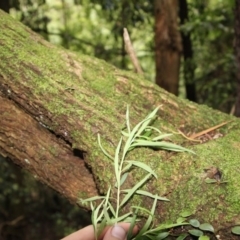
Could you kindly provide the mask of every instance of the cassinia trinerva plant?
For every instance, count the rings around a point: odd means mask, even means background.
[[[144,119],[131,129],[129,117],[129,109],[127,106],[126,117],[126,130],[122,131],[122,135],[116,148],[114,156],[111,156],[102,146],[100,137],[98,134],[98,142],[100,147],[103,152],[110,160],[113,164],[116,182],[114,186],[109,186],[106,196],[98,196],[86,199],[85,200],[81,199],[82,204],[90,204],[92,212],[91,220],[95,231],[95,237],[97,240],[105,226],[114,224],[122,221],[131,223],[130,230],[128,236],[128,240],[132,239],[136,240],[143,239],[164,239],[163,230],[178,226],[186,225],[190,223],[181,222],[173,224],[163,225],[163,224],[153,229],[153,221],[155,209],[158,201],[170,201],[164,197],[161,197],[157,195],[140,189],[151,177],[157,178],[156,173],[147,165],[145,163],[134,160],[128,160],[127,157],[128,153],[137,147],[147,147],[157,149],[161,149],[170,151],[181,152],[185,151],[193,153],[192,151],[172,143],[163,140],[173,134],[162,134],[160,130],[150,125],[156,120],[156,114],[159,109],[159,106]],[[131,211],[121,215],[121,210],[135,194],[142,195],[153,199],[153,204],[151,209],[146,209],[139,206],[131,206]],[[129,173],[133,168],[140,168],[146,171],[146,175],[130,189],[122,189],[122,185],[127,179]],[[134,226],[139,220],[137,216],[138,211],[144,212],[148,217],[144,225],[141,229],[137,236],[133,237],[131,233]],[[114,196],[112,196],[113,189],[115,187]],[[112,203],[114,199],[114,208]]]

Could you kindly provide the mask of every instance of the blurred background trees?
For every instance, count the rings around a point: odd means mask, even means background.
[[[214,0],[205,1],[195,0],[185,0],[181,1],[175,0],[168,1],[164,0],[156,0],[152,2],[141,0],[122,1],[116,0],[22,0],[9,0],[8,8],[11,15],[25,24],[51,42],[76,52],[100,58],[122,69],[132,71],[133,67],[126,53],[122,36],[124,27],[127,28],[146,78],[150,81],[154,81],[164,88],[177,95],[220,110],[229,113],[235,102],[236,92],[234,49],[234,12],[235,4],[233,0],[228,1]],[[172,82],[171,77],[175,73],[175,90],[169,90],[173,86],[167,87],[163,86]],[[174,54],[178,56],[175,63],[173,59]],[[162,63],[163,70],[159,72]],[[171,69],[164,72],[167,68]]]
[[[239,43],[239,39],[234,39],[234,22],[238,15],[234,15],[235,1],[209,0],[158,0],[152,1],[136,0],[10,0],[0,1],[0,8],[4,10],[42,36],[47,40],[75,52],[100,58],[122,69],[133,71],[133,66],[124,48],[124,42],[122,36],[124,26],[128,29],[132,42],[146,79],[155,82],[162,87],[176,95],[214,108],[227,113],[233,111],[237,94],[237,81],[234,43]],[[72,205],[48,188],[37,182],[33,178],[5,159],[0,158],[1,163],[0,168],[1,195],[0,200],[0,234],[3,239],[57,239],[89,223],[88,215]]]

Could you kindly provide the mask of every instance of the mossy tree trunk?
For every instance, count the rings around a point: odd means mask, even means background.
[[[97,141],[97,134],[101,135],[103,144],[109,153],[113,154],[119,140],[121,130],[124,126],[126,106],[130,105],[130,117],[133,126],[157,106],[161,106],[154,124],[165,133],[170,132],[176,132],[180,129],[185,132],[198,132],[216,125],[222,122],[232,120],[227,124],[218,130],[222,135],[213,134],[221,137],[203,144],[191,142],[176,133],[172,141],[194,150],[196,155],[185,153],[176,153],[139,148],[131,152],[130,159],[136,159],[140,161],[146,161],[156,172],[158,179],[149,182],[145,187],[151,192],[169,198],[171,202],[159,202],[156,214],[161,217],[161,221],[168,220],[175,220],[181,211],[188,209],[194,212],[199,219],[210,221],[217,227],[225,227],[239,220],[240,200],[240,189],[239,185],[240,177],[238,168],[240,151],[239,136],[239,120],[204,106],[194,104],[171,95],[157,86],[132,73],[122,71],[100,60],[86,56],[78,55],[55,46],[47,42],[27,28],[4,13],[0,10],[0,115],[0,154],[11,159],[17,164],[28,170],[36,178],[52,187],[73,202],[77,202],[79,197],[88,197],[107,192],[110,183],[114,183],[113,166],[100,150]],[[216,185],[206,184],[202,176],[205,168],[212,166],[221,168],[228,183]],[[128,183],[130,185],[139,180],[142,173],[135,171]],[[150,207],[153,202],[148,199],[137,199],[146,207]]]

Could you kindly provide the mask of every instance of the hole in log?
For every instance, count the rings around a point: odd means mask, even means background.
[[[79,149],[74,148],[73,151],[73,155],[78,157],[82,160],[84,160],[84,155],[87,153]]]

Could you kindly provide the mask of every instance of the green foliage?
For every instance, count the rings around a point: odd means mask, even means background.
[[[18,6],[12,6],[11,11],[11,15],[22,21],[31,28],[42,35],[52,43],[61,45],[73,51],[97,57],[105,60],[120,68],[128,70],[133,70],[133,66],[126,52],[122,41],[123,29],[125,26],[128,30],[137,55],[148,79],[154,80],[154,62],[153,41],[154,35],[153,30],[153,14],[152,16],[153,5],[151,2],[141,1],[88,1],[90,0],[75,1],[59,0],[42,2],[42,0],[22,1]]]
[[[204,232],[209,232],[214,233],[214,229],[212,225],[208,223],[203,223],[201,224],[198,219],[194,219],[186,220],[193,214],[190,212],[184,211],[186,212],[181,213],[180,216],[177,221],[179,223],[188,223],[188,225],[193,227],[194,228],[187,230],[186,228],[177,238],[177,240],[184,240],[189,234],[195,237],[198,237],[199,240],[206,240],[210,239],[208,236],[204,235]]]
[[[154,5],[151,1],[137,0],[125,1],[109,0],[111,1],[99,0],[90,1],[88,0],[62,0],[49,1],[37,0],[26,0],[19,3],[14,2],[11,9],[11,14],[37,32],[41,34],[52,43],[59,44],[71,50],[104,59],[109,62],[120,68],[133,71],[133,67],[125,51],[122,36],[124,26],[128,29],[134,47],[138,58],[147,79],[154,81],[155,75],[154,48],[154,30],[153,32],[154,20],[153,12]],[[235,79],[235,68],[233,47],[234,31],[234,16],[233,12],[234,4],[234,0],[228,1],[215,0],[203,1],[198,1],[188,0],[189,20],[179,27],[183,32],[191,34],[191,38],[193,49],[193,59],[189,59],[186,65],[192,82],[196,85],[198,102],[229,113],[235,101],[236,84]],[[185,97],[183,86],[180,89],[181,96]],[[183,76],[179,75],[182,83],[184,81]],[[193,77],[191,71],[194,68],[194,75]]]
[[[235,101],[235,91],[236,87],[235,74],[235,64],[233,47],[234,31],[234,15],[233,13],[234,1],[222,1],[218,0],[202,1],[196,1],[188,0],[189,17],[189,21],[180,27],[186,33],[190,33],[193,47],[194,56],[191,65],[195,66],[193,83],[196,85],[197,91],[198,102],[229,113]]]
[[[46,15],[49,10],[48,6],[45,1],[46,0],[23,0],[21,1],[13,0],[9,2],[11,6],[10,13],[10,14],[23,23],[28,26],[36,32],[40,33],[45,39],[48,39],[48,33],[47,29],[50,18]]]
[[[240,235],[240,226],[236,226],[231,229],[231,230],[233,234]]]
[[[128,153],[137,147],[147,147],[167,150],[170,151],[182,152],[184,151],[193,153],[192,151],[172,143],[163,140],[166,136],[170,137],[170,134],[162,134],[160,130],[153,127],[151,125],[155,120],[159,107],[158,107],[144,119],[131,129],[131,126],[129,116],[129,108],[127,108],[126,115],[126,127],[125,131],[122,131],[122,135],[116,148],[114,156],[111,156],[102,146],[100,137],[98,134],[98,143],[103,152],[110,160],[114,169],[116,182],[114,186],[109,186],[106,196],[98,196],[91,198],[85,200],[81,199],[82,204],[90,203],[92,211],[92,221],[95,231],[95,238],[97,238],[105,226],[114,224],[122,221],[129,222],[134,226],[139,217],[138,212],[143,212],[147,213],[148,217],[144,225],[138,234],[134,239],[138,240],[144,237],[163,239],[169,234],[163,230],[178,226],[189,224],[182,221],[178,223],[163,225],[153,228],[153,222],[155,209],[158,201],[168,201],[168,199],[140,189],[151,177],[157,178],[155,172],[147,165],[145,163],[134,160],[128,160],[127,157]],[[152,198],[153,202],[151,210],[146,209],[140,206],[131,206],[131,208],[136,210],[134,212],[130,211],[121,215],[121,211],[135,194],[142,195],[142,196]],[[127,179],[128,174],[132,171],[133,167],[136,168],[142,169],[147,172],[145,176],[128,190],[123,188],[124,183]],[[101,200],[99,204],[95,204],[95,200]],[[115,206],[111,204],[115,201]]]
[[[197,229],[189,230],[189,233],[195,236],[199,236],[203,235],[203,231],[215,232],[214,231],[214,229],[212,225],[208,223],[199,224],[201,223],[196,219],[190,219],[189,222],[194,228],[199,228]]]

